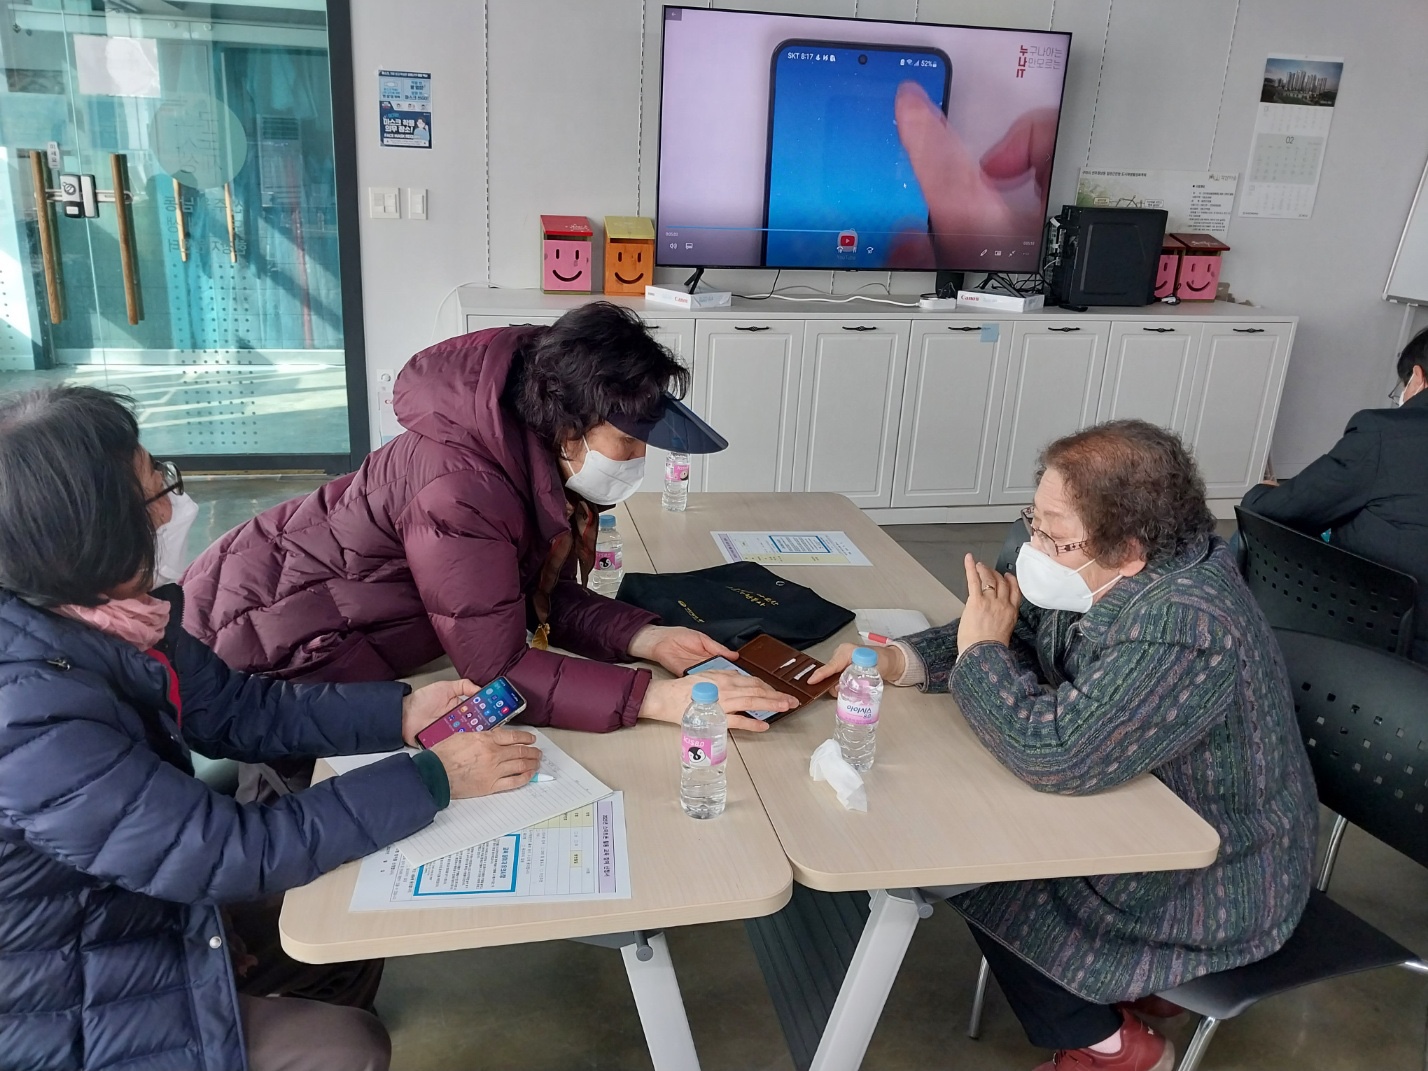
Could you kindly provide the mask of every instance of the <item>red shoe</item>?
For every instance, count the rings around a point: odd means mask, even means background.
[[[1152,994],[1133,1001],[1119,1003],[1116,1007],[1128,1010],[1142,1017],[1164,1020],[1172,1020],[1188,1013],[1186,1009],[1162,997]]]
[[[1123,1021],[1119,1034],[1121,1047],[1115,1054],[1104,1054],[1088,1048],[1058,1051],[1050,1061],[1039,1066],[1035,1071],[1174,1071],[1174,1050],[1169,1041],[1124,1009],[1120,1009]]]

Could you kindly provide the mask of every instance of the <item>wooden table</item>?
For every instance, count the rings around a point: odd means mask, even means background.
[[[870,808],[865,814],[844,810],[827,784],[813,782],[807,773],[809,756],[833,732],[834,710],[829,701],[783,719],[765,735],[732,734],[799,883],[826,892],[873,890],[872,912],[812,1063],[818,1069],[858,1067],[921,911],[936,897],[929,890],[1019,879],[1194,868],[1211,864],[1219,848],[1215,831],[1159,781],[1148,775],[1104,793],[1074,798],[1037,792],[1003,768],[975,738],[951,697],[889,687],[884,694],[874,768],[864,775]],[[938,625],[958,616],[961,602],[848,500],[835,494],[692,494],[685,514],[665,513],[655,495],[636,495],[629,505],[634,524],[657,572],[687,571],[723,563],[710,531],[842,530],[863,551],[873,567],[814,565],[773,570],[848,608],[916,608]],[[852,625],[809,653],[825,659],[838,643],[859,639]]]
[[[788,902],[793,882],[790,868],[737,751],[728,750],[728,807],[721,819],[699,822],[684,816],[678,800],[680,730],[676,725],[641,722],[636,727],[605,735],[545,729],[559,746],[611,787],[624,791],[632,898],[623,900],[355,912],[348,910],[359,864],[352,862],[286,895],[280,923],[283,947],[297,959],[315,963],[394,956],[568,938],[587,939],[621,949],[655,1068],[697,1069],[698,1064],[675,974],[661,928],[746,918],[776,912]],[[626,568],[646,572],[650,562],[627,515],[621,517]],[[410,678],[414,685],[456,676],[448,664]]]

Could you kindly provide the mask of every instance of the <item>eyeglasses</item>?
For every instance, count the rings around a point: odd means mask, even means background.
[[[163,489],[145,500],[145,506],[150,505],[172,493],[183,494],[184,490],[183,476],[177,466],[170,462],[160,462],[156,460],[154,464],[155,471],[160,474],[164,482]]]
[[[1046,532],[1036,527],[1033,522],[1034,512],[1034,507],[1030,506],[1021,509],[1020,514],[1028,528],[1033,542],[1037,542],[1049,547],[1053,556],[1058,556],[1062,553],[1067,553],[1084,548],[1089,544],[1089,540],[1085,539],[1073,542],[1061,544],[1056,544]]]

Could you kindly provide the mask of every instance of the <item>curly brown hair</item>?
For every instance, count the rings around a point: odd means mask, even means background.
[[[1205,485],[1191,456],[1178,435],[1142,420],[1116,420],[1089,427],[1050,443],[1041,454],[1038,479],[1053,467],[1065,481],[1068,497],[1087,530],[1088,548],[1102,564],[1116,568],[1141,549],[1149,563],[1172,556],[1214,531],[1214,519],[1207,505]]]

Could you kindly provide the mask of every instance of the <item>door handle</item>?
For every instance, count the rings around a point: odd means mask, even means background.
[[[737,331],[752,332],[757,332],[766,331],[772,328],[768,325],[756,325],[744,326],[736,325],[734,329]]]
[[[846,331],[864,332],[869,331],[875,331],[879,329],[876,326],[860,325],[855,326],[843,325],[842,329]]]
[[[62,278],[60,272],[60,259],[49,199],[49,169],[43,153],[37,150],[30,150],[31,172],[49,311],[51,323],[59,325],[65,318]]]
[[[1175,329],[1167,327],[1142,327],[1143,331],[1158,333],[1173,333]]]
[[[1233,331],[1237,333],[1265,333],[1265,329],[1259,328],[1232,328]]]
[[[946,329],[950,331],[966,332],[981,331],[981,325],[972,325],[970,326],[950,326]]]
[[[173,179],[172,184],[175,203],[175,216],[180,255],[183,262],[187,262],[189,258],[188,238],[186,224],[181,185],[177,179]]]
[[[230,183],[224,183],[224,192],[227,229],[230,246],[230,262],[237,264],[236,243],[236,231],[233,201]]]
[[[1082,328],[1074,326],[1069,326],[1065,327],[1049,327],[1047,331],[1061,333],[1079,332]]]
[[[127,315],[129,325],[136,325],[143,319],[137,275],[137,263],[129,201],[127,155],[115,153],[110,156],[113,182],[117,227]]]

